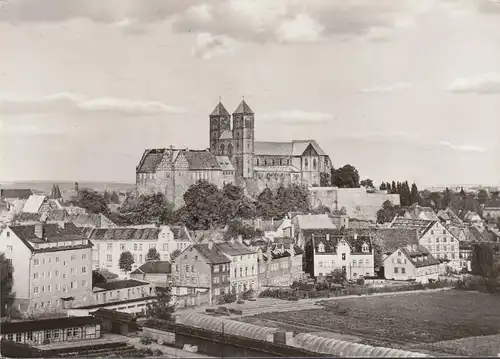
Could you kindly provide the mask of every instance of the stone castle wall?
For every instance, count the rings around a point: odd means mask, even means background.
[[[400,205],[399,195],[395,194],[373,193],[367,193],[365,188],[347,188],[325,187],[312,187],[310,190],[310,201],[312,209],[321,206],[326,206],[331,209],[339,209],[345,206],[348,217],[356,219],[376,221],[377,212],[385,201],[389,200],[395,205]]]

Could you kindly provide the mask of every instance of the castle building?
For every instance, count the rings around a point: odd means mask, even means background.
[[[136,170],[136,188],[141,193],[164,193],[169,201],[180,207],[183,203],[183,195],[189,186],[203,179],[222,187],[225,183],[232,183],[245,187],[250,194],[257,194],[266,187],[275,188],[281,185],[300,184],[311,186],[319,186],[321,173],[330,173],[331,162],[329,157],[314,140],[296,140],[289,142],[256,142],[254,134],[255,114],[243,99],[232,115],[232,126],[231,116],[220,101],[209,117],[209,148],[205,150],[175,149],[172,145],[168,148],[145,150]]]

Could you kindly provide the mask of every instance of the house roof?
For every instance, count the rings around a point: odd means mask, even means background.
[[[440,262],[435,258],[432,255],[424,246],[416,244],[407,245],[403,246],[399,249],[410,261],[417,268],[435,265],[438,265]]]
[[[243,244],[237,242],[233,243],[229,243],[227,242],[225,243],[218,243],[214,244],[214,248],[215,247],[220,251],[225,254],[231,256],[237,256],[251,254],[257,253]]]
[[[14,199],[18,198],[19,199],[28,199],[33,193],[31,189],[0,189],[0,198],[5,198]]]
[[[233,113],[234,114],[254,114],[254,113],[247,104],[243,99],[237,108]]]
[[[390,228],[413,228],[418,230],[421,237],[431,228],[435,225],[437,221],[432,221],[420,219],[406,218],[400,217],[396,217],[390,225]]]
[[[16,222],[22,223],[25,222],[39,222],[41,217],[41,214],[39,213],[29,213],[21,212],[16,218]]]
[[[76,225],[80,227],[92,227],[99,228],[102,226],[103,222],[109,222],[114,223],[102,214],[78,214],[80,215],[73,216],[71,217],[71,221]]]
[[[211,116],[230,116],[230,114],[229,113],[221,102],[219,102],[214,109],[210,115]]]
[[[34,243],[57,242],[67,240],[84,239],[84,236],[80,229],[71,223],[66,223],[63,228],[57,224],[43,224],[43,235],[46,240],[38,238],[35,234],[35,227],[38,225],[30,225],[10,226],[10,229],[14,232],[16,236],[22,240],[28,241]]]
[[[294,166],[290,165],[279,165],[277,166],[256,166],[254,167],[254,171],[259,172],[264,172],[269,173],[269,172],[273,173],[278,172],[289,172],[298,173],[301,171]]]
[[[212,229],[210,230],[197,230],[192,232],[195,240],[200,243],[206,243],[210,240],[214,241],[215,242],[222,241],[224,238],[225,231],[220,229]]]
[[[233,134],[232,130],[224,130],[221,135],[219,139],[233,139]]]
[[[129,313],[121,312],[104,308],[100,308],[91,314],[95,317],[98,318],[104,318],[114,320],[121,322],[129,323],[134,322],[137,320],[135,316]]]
[[[380,245],[384,253],[391,253],[398,248],[405,245],[412,244],[419,244],[419,237],[417,229],[411,228],[377,228],[372,231],[373,235],[373,242]]]
[[[188,231],[186,227],[183,225],[175,226],[175,225],[169,227],[171,231],[172,231],[174,236],[174,240],[185,241],[189,240],[191,239]]]
[[[428,207],[422,207],[416,203],[412,205],[411,205],[407,211],[406,210],[405,217],[408,218],[419,219],[432,221],[433,220],[437,220],[439,219],[435,212],[434,212],[432,208]]]
[[[342,235],[333,235],[328,237],[325,235],[314,236],[314,248],[316,254],[335,254],[338,244],[343,240],[348,243],[353,253],[363,253],[362,247],[365,242],[368,246],[369,252],[370,254],[372,250],[372,242],[370,236],[366,236],[360,235],[357,236],[348,234]],[[318,249],[321,244],[324,246],[324,252],[319,252]]]
[[[235,170],[228,156],[216,156],[216,161],[217,159],[220,168],[224,171],[233,171]]]
[[[291,156],[293,152],[293,146],[292,142],[262,142],[256,141],[254,144],[255,155],[259,156],[260,155],[266,155],[287,156]]]
[[[171,273],[171,263],[168,261],[148,261],[132,272],[130,273],[133,274],[162,274],[167,273],[165,274]]]
[[[125,280],[113,281],[101,283],[99,283],[95,285],[93,290],[95,291],[114,290],[127,289],[129,288],[147,285],[150,283],[131,279],[127,279]]]
[[[137,173],[141,173],[154,172],[159,163],[160,163],[163,156],[167,149],[145,149],[143,156],[137,169]]]
[[[82,326],[100,324],[101,321],[91,316],[85,317],[65,317],[48,319],[24,321],[12,322],[2,322],[0,329],[0,333],[4,334],[8,334],[38,331],[52,329],[63,329]]]
[[[111,228],[107,229],[101,228],[90,228],[84,231],[85,235],[92,240],[157,240],[161,229],[155,227],[153,228],[131,228],[127,227],[125,228]]]
[[[199,252],[203,257],[207,259],[207,262],[211,264],[230,263],[230,260],[214,245],[210,248],[208,243],[199,243],[193,245],[193,248]]]
[[[314,215],[308,214],[310,215],[298,215],[292,219],[296,223],[297,223],[301,230],[314,229],[335,229],[336,227],[328,216],[327,214],[322,214]]]
[[[284,221],[283,219],[281,220],[275,220],[277,221],[269,220],[263,220],[261,221],[261,225],[260,227],[262,231],[269,232],[274,232],[278,230],[278,229]]]
[[[43,203],[46,199],[47,197],[43,195],[36,195],[34,194],[29,197],[24,205],[23,210],[23,212],[28,213],[38,213]]]
[[[218,161],[215,155],[209,151],[203,150],[182,150],[182,154],[183,153],[188,163],[189,170],[220,170],[220,166]]]
[[[316,151],[319,156],[325,156],[326,154],[321,148],[315,140],[295,140],[291,142],[293,146],[292,155],[295,156],[301,156],[309,146],[313,146],[311,147]]]

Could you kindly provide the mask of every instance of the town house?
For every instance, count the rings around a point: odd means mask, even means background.
[[[208,243],[192,245],[183,251],[175,258],[171,261],[172,271],[172,286],[174,295],[181,295],[182,289],[188,289],[188,294],[192,294],[202,290],[209,289],[209,301],[211,305],[217,303],[220,297],[230,292],[230,261],[216,246],[211,240]]]
[[[384,260],[385,278],[395,280],[414,280],[420,283],[427,283],[431,280],[438,280],[439,276],[439,266],[440,262],[434,258],[427,248],[421,245],[415,244],[408,244],[398,248]]]
[[[259,288],[258,277],[258,255],[256,251],[243,244],[241,240],[232,240],[231,242],[223,243],[218,243],[213,245],[230,260],[230,277],[231,291],[233,291],[237,294],[240,294],[250,289],[256,290]]]
[[[72,224],[38,224],[29,226],[7,226],[0,234],[0,251],[4,252],[7,259],[13,266],[13,286],[12,291],[15,295],[14,307],[20,310],[22,314],[35,316],[52,312],[60,312],[72,307],[88,304],[90,298],[92,283],[92,243],[84,237],[79,229]]]
[[[147,225],[149,226],[125,227],[104,229],[88,228],[84,230],[85,236],[95,244],[92,259],[94,269],[104,268],[123,277],[127,274],[119,268],[119,259],[122,253],[128,251],[132,254],[134,261],[132,268],[132,272],[147,261],[146,257],[149,250],[154,247],[159,254],[162,260],[170,260],[170,255],[175,249],[182,250],[188,247],[192,242],[190,234],[184,226],[163,226]]]
[[[416,219],[411,219],[396,217],[390,225],[390,228],[413,228],[418,230],[419,236],[419,244],[427,248],[434,258],[438,259],[449,260],[449,265],[453,268],[460,269],[459,256],[459,241],[441,222],[436,220],[432,221]]]
[[[309,214],[307,215],[297,215],[292,218],[292,237],[301,248],[304,248],[307,243],[310,243],[311,237],[311,233],[318,230],[324,230],[328,231],[333,230],[337,228],[333,223],[331,219],[326,214],[322,214],[316,215]]]
[[[320,277],[329,275],[333,270],[340,269],[345,273],[347,279],[356,279],[374,275],[374,257],[371,236],[359,235],[357,233],[341,234],[340,235],[327,233],[324,234],[320,233],[312,235],[313,263],[313,267],[309,274],[315,277]]]

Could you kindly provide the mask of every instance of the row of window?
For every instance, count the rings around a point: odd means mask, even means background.
[[[320,253],[324,253],[325,251],[325,247],[324,243],[320,243],[318,246],[318,252]],[[362,246],[362,253],[369,253],[369,247],[367,243],[364,243]],[[345,260],[345,253],[342,253],[342,260]]]
[[[52,276],[52,272],[50,271],[45,272],[34,272],[33,275],[33,280],[48,278],[46,279],[50,279]],[[78,268],[71,268],[70,273],[71,271],[71,275],[75,275],[78,274]],[[83,274],[87,273],[87,267],[83,266],[80,269],[80,273]],[[60,271],[55,269],[54,273],[54,277],[59,277],[60,273]],[[64,271],[62,274],[62,278],[65,279],[67,278],[67,275]]]
[[[363,262],[363,259],[358,260],[352,260],[352,267],[357,267],[370,266],[370,261],[369,259],[365,259]],[[336,268],[336,263],[333,259],[331,262],[325,261],[319,261],[318,263],[319,267],[329,267]]]
[[[225,276],[220,276],[222,277],[213,277],[213,284],[225,283],[229,282],[229,277]]]
[[[35,258],[33,263],[35,267],[41,264],[43,265],[52,263],[52,257],[47,257],[49,258],[39,258]],[[80,256],[82,260],[87,260],[88,257],[86,253],[84,253]],[[71,261],[75,261],[77,259],[77,255],[71,255]],[[55,263],[60,263],[60,257],[56,256],[55,259]],[[68,260],[63,260],[63,265],[67,265],[68,264]]]
[[[39,309],[39,308],[43,309],[52,307],[52,301],[48,301],[44,302],[40,302],[40,303],[35,302],[34,305],[33,304],[35,310]],[[54,301],[55,307],[56,308],[58,308],[60,305],[60,300],[58,299]],[[28,339],[26,340],[30,340],[32,339]]]
[[[446,243],[448,239],[447,237],[443,237],[442,240],[443,243]],[[435,242],[438,243],[440,242],[440,238],[435,238]],[[429,244],[432,243],[433,238],[429,238],[428,241]],[[450,240],[450,242],[454,242],[455,241],[452,237]]]
[[[41,293],[46,293],[52,292],[52,286],[53,285],[50,284],[46,285],[40,285],[42,286],[37,285],[33,286],[33,294],[37,295]],[[73,290],[78,288],[78,282],[76,281],[71,281],[69,284],[69,289],[73,289]],[[87,288],[88,284],[88,280],[82,280],[80,285],[84,288]],[[63,293],[67,293],[68,291],[68,285],[64,284],[63,286],[62,284],[62,289]],[[55,283],[55,291],[60,291],[61,289],[61,284],[57,283],[56,285]]]
[[[287,165],[289,166],[291,162],[290,163],[290,159],[285,159],[287,160],[282,159],[276,160],[276,163],[274,159],[270,159],[269,161],[266,159],[262,160],[263,166],[272,165],[270,166],[281,165]],[[259,166],[261,162],[259,158],[257,158],[256,161],[256,165]]]

